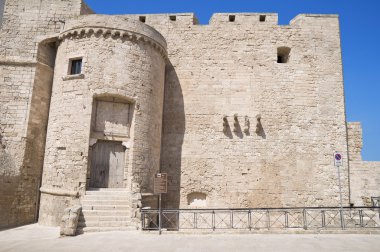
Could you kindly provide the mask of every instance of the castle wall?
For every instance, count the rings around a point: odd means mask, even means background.
[[[354,205],[359,206],[371,206],[371,197],[380,197],[380,162],[374,162],[362,161],[361,153],[362,145],[362,130],[360,122],[350,122],[347,124],[348,132],[348,143],[350,163],[350,179],[351,201]]]
[[[371,197],[380,197],[380,162],[356,161],[350,162],[350,176],[351,198],[351,202],[356,206],[371,206]]]
[[[165,88],[165,101],[161,169],[170,174],[169,191],[165,199],[166,207],[189,207],[187,196],[194,192],[206,194],[206,207],[284,207],[307,206],[337,206],[339,202],[339,192],[337,174],[332,158],[334,151],[341,151],[347,161],[347,147],[341,54],[338,17],[333,15],[299,15],[288,26],[278,26],[276,14],[267,14],[265,22],[260,22],[260,14],[218,14],[213,16],[209,25],[194,25],[195,19],[192,14],[166,15],[146,15],[146,22],[162,33],[168,42],[168,53],[172,68],[167,69]],[[277,48],[284,46],[291,48],[289,63],[277,64]],[[346,161],[342,169],[344,205],[348,205],[348,170]],[[262,128],[256,134],[257,115],[261,115]],[[250,123],[249,131],[244,133],[246,116]],[[223,120],[225,114],[229,126],[224,131]],[[230,23],[230,15],[235,15],[234,21]],[[238,124],[234,118],[234,114],[238,114]],[[170,16],[176,16],[175,22]]]
[[[153,192],[153,176],[159,169],[159,162],[161,143],[161,132],[165,69],[165,41],[155,30],[139,22],[134,22],[122,17],[112,16],[93,15],[72,20],[66,24],[66,29],[61,35],[61,41],[58,48],[55,68],[44,164],[40,216],[39,222],[43,224],[54,225],[58,224],[63,213],[64,208],[77,203],[79,195],[84,194],[84,190],[88,187],[90,154],[89,150],[94,140],[113,140],[122,141],[126,149],[126,162],[124,166],[124,186],[132,193]],[[94,118],[93,114],[94,98],[108,99],[113,97],[118,100],[126,99],[133,108],[130,135],[126,138],[119,138],[111,136],[93,134],[92,122]],[[83,66],[81,74],[69,76],[68,72],[70,59],[82,57]]]
[[[5,0],[0,0],[0,27],[1,27],[3,15],[4,10]]]
[[[141,194],[153,193],[153,176],[160,170],[169,174],[169,193],[164,195],[164,208],[206,207],[211,208],[334,206],[339,205],[339,192],[337,172],[333,164],[333,152],[342,151],[344,162],[342,169],[343,204],[368,205],[371,197],[379,196],[379,162],[361,162],[362,138],[360,124],[350,122],[346,128],[339,26],[338,16],[332,15],[299,15],[286,26],[279,26],[277,14],[263,13],[214,14],[208,25],[198,25],[194,14],[133,15],[111,16],[96,15],[73,17],[93,13],[91,9],[81,1],[20,0],[6,2],[0,37],[0,115],[0,158],[0,229],[36,221],[40,186],[42,177],[40,216],[39,223],[57,226],[66,207],[79,203],[79,198],[89,186],[91,159],[94,144],[103,140],[120,142],[125,149],[122,185],[140,200]],[[117,102],[123,109],[130,108],[131,123],[123,121],[117,128],[129,131],[126,136],[109,135],[105,132],[94,132],[98,100],[105,102]],[[70,61],[77,58],[83,59],[82,74],[69,75]],[[114,107],[106,107],[102,114],[113,113]]]
[[[50,99],[53,61],[47,59],[55,57],[55,50],[52,46],[40,43],[47,35],[59,32],[61,25],[60,21],[72,16],[79,15],[81,0],[59,1],[19,0],[21,1],[6,1],[0,34],[0,91],[1,95],[0,106],[0,139],[2,147],[0,153],[0,184],[4,186],[0,187],[0,228],[10,227],[35,222],[37,218],[39,191],[42,169],[48,112]]]
[[[349,161],[360,161],[362,160],[361,151],[363,146],[362,131],[361,125],[360,122],[348,122],[347,125],[348,144],[349,154]]]

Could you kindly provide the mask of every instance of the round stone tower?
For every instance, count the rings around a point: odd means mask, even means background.
[[[59,37],[59,45],[57,51],[48,127],[41,193],[40,214],[39,223],[50,225],[58,224],[65,208],[79,203],[80,197],[90,188],[123,188],[132,194],[149,193],[153,191],[153,176],[159,169],[166,55],[166,43],[163,37],[154,29],[140,22],[131,20],[121,16],[88,15],[67,22]]]

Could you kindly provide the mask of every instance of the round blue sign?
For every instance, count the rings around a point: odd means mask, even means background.
[[[336,155],[335,153],[335,159],[339,161],[343,158],[342,157],[341,154],[337,153]]]

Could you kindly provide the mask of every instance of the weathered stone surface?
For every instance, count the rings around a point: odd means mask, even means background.
[[[105,178],[102,168],[92,169],[96,147],[107,141],[116,142],[118,156],[108,160],[118,164],[116,171],[110,178],[117,176],[116,184],[132,196],[128,206],[133,223],[138,227],[140,207],[156,204],[153,194],[153,176],[160,170],[169,174],[169,192],[163,198],[163,207],[174,208],[201,207],[213,208],[338,206],[339,202],[338,179],[332,156],[335,151],[343,152],[342,183],[343,203],[367,204],[368,198],[379,195],[379,163],[360,161],[362,144],[360,124],[354,123],[346,125],[340,40],[339,21],[337,15],[298,15],[287,25],[277,25],[277,14],[237,13],[214,14],[208,25],[198,25],[194,13],[120,16],[90,15],[92,11],[80,0],[56,1],[6,1],[0,36],[0,184],[0,228],[35,222],[39,210],[39,223],[47,225],[59,225],[65,207],[80,204],[93,179]],[[74,60],[81,60],[81,72],[72,75],[71,68]]]
[[[362,131],[361,124],[357,122],[349,122],[348,125],[348,136],[349,140],[348,144],[350,164],[350,183],[351,195],[350,202],[357,206],[371,206],[372,203],[371,200],[372,197],[380,197],[380,162],[368,162],[362,161],[361,153],[362,145]]]
[[[79,204],[78,206],[75,206],[68,208],[65,209],[64,212],[61,222],[60,229],[60,235],[63,236],[75,236],[78,224],[78,222],[82,208]]]
[[[81,14],[82,0],[57,1],[19,0],[5,2],[0,34],[0,136],[3,148],[0,154],[0,212],[0,229],[35,222],[38,215],[39,189],[41,182],[41,177],[45,144],[47,122],[51,92],[55,52],[55,45],[42,43],[43,37],[59,32],[64,21],[69,18]]]

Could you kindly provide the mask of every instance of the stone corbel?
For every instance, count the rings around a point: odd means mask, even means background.
[[[234,132],[238,132],[240,128],[240,127],[238,119],[238,114],[234,114]]]
[[[89,145],[91,147],[97,143],[98,139],[90,138]]]
[[[256,129],[255,131],[257,135],[261,135],[263,131],[263,127],[261,123],[261,116],[259,113],[256,117],[257,121],[256,125]]]
[[[223,117],[223,132],[227,132],[229,127],[229,123],[228,122],[227,117],[225,114]]]
[[[249,117],[247,116],[245,116],[244,131],[248,136],[250,129],[250,124]]]
[[[126,142],[122,142],[122,144],[126,149],[130,149],[131,147],[131,142],[129,141],[124,141]]]

